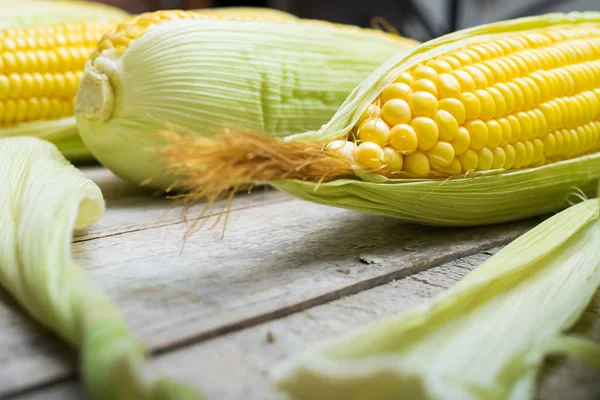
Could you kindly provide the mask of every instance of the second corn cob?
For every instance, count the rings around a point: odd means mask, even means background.
[[[514,220],[558,210],[570,204],[570,194],[593,195],[600,172],[600,64],[600,13],[554,14],[506,21],[460,31],[423,44],[406,55],[401,54],[385,63],[354,90],[332,119],[320,129],[278,140],[232,133],[216,139],[200,138],[193,139],[167,131],[172,143],[161,151],[164,166],[177,177],[179,188],[190,192],[189,199],[207,198],[212,199],[234,187],[266,182],[293,195],[323,204],[397,217],[405,220],[436,225],[476,225]]]

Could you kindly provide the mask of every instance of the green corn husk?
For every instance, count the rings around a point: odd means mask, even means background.
[[[0,139],[6,137],[17,137],[22,136],[39,138],[53,143],[66,158],[72,162],[81,162],[90,161],[94,159],[83,143],[79,135],[74,117],[68,117],[55,120],[35,121],[17,124],[4,127],[0,127]]]
[[[145,346],[131,334],[119,312],[110,300],[71,259],[71,237],[74,229],[84,229],[100,218],[104,210],[104,201],[100,189],[69,163],[51,143],[34,138],[0,138],[0,180],[4,190],[0,203],[0,283],[32,317],[73,346],[80,349],[81,375],[92,398],[109,400],[158,399],[197,399],[197,394],[192,390],[163,379],[148,387],[142,380],[138,370],[146,355]]]
[[[480,172],[447,179],[388,179],[372,173],[358,172],[360,179],[341,179],[325,183],[313,183],[296,180],[287,180],[272,182],[274,187],[294,196],[322,204],[366,212],[396,217],[409,221],[432,225],[467,226],[503,222],[539,215],[568,207],[567,193],[575,186],[588,196],[593,195],[596,181],[600,178],[600,152],[540,167],[513,171]],[[354,90],[333,118],[319,130],[289,137],[290,140],[304,140],[314,142],[326,141],[342,137],[350,132],[362,113],[397,76],[409,68],[430,58],[470,44],[492,40],[514,33],[552,27],[559,30],[561,25],[586,24],[600,24],[600,13],[593,12],[563,14],[559,13],[500,22],[459,31],[422,44],[408,54],[400,54],[384,64]]]
[[[600,284],[600,198],[584,201],[565,210],[542,223],[503,249],[453,287],[439,295],[429,304],[371,325],[349,336],[327,343],[274,370],[278,385],[295,399],[326,400],[431,399],[525,400],[533,398],[537,375],[546,354],[560,354],[576,357],[600,369],[600,345],[582,337],[564,333],[578,320]]]
[[[162,169],[154,154],[147,149],[164,143],[153,133],[166,122],[197,131],[201,135],[215,135],[226,130],[249,129],[275,136],[285,136],[292,133],[317,128],[331,117],[353,88],[379,65],[391,56],[414,46],[415,42],[382,32],[309,21],[178,20],[156,25],[130,45],[122,55],[110,50],[103,51],[99,57],[87,65],[77,98],[75,111],[81,136],[85,144],[99,161],[118,175],[137,184],[151,177],[150,186],[164,189],[174,181]]]
[[[119,19],[127,17],[128,13],[115,7],[97,3],[84,1],[67,1],[61,0],[52,2],[40,0],[21,0],[17,1],[7,0],[0,0],[0,30],[16,28],[22,28],[55,23],[80,22],[88,20],[106,20]]]

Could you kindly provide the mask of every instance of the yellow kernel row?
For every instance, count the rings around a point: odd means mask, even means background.
[[[454,145],[443,141],[437,141],[428,151],[416,150],[404,156],[392,146],[382,147],[373,142],[363,142],[357,146],[354,142],[346,141],[333,141],[328,148],[338,147],[341,153],[368,169],[376,169],[387,167],[394,171],[402,170],[419,176],[426,177],[434,170],[455,175],[459,173],[478,170],[480,171],[503,168],[507,170],[540,166],[552,161],[571,158],[599,151],[600,147],[600,121],[593,121],[573,129],[562,129],[539,138],[532,138],[509,143],[504,143],[492,148],[486,147],[466,148],[458,154],[454,149]],[[405,132],[404,140],[410,141],[409,135]]]
[[[50,99],[45,97],[39,98],[33,97],[28,99],[24,99],[0,101],[0,126],[29,121],[44,120],[50,120],[73,115],[73,100],[63,100],[54,98]]]
[[[8,52],[0,53],[0,74],[5,74],[29,72],[57,72],[76,71],[83,70],[86,61],[93,50],[93,47],[60,47],[53,50],[36,50]]]
[[[25,98],[34,97],[46,97],[72,99],[75,97],[82,74],[82,71],[72,72],[69,71],[64,73],[29,73],[4,75],[0,74],[0,100]]]
[[[553,77],[553,71],[547,72],[535,72],[531,77],[519,78],[507,83],[497,83],[488,89],[477,89],[473,92],[463,92],[453,97],[442,97],[438,94],[439,82],[437,87],[432,81],[425,79],[420,79],[414,82],[430,82],[426,85],[412,87],[402,82],[394,82],[383,91],[380,97],[384,112],[382,118],[390,125],[409,122],[411,118],[421,116],[432,117],[438,109],[445,109],[453,114],[457,121],[479,119],[486,120],[511,114],[517,111],[528,110],[538,106],[543,102],[557,97],[578,96],[583,91],[588,91],[595,88],[597,84],[595,77],[583,75],[578,83],[570,85],[566,84],[560,85],[556,82],[570,82],[565,76]],[[596,61],[594,68],[600,71],[600,61]],[[562,71],[555,74],[570,76],[568,72]],[[462,104],[458,104],[453,99],[457,100]]]
[[[10,52],[20,50],[54,49],[59,46],[63,46],[67,45],[88,47],[96,45],[104,33],[116,24],[109,22],[86,22],[80,23],[59,24],[23,29],[12,29],[0,31],[0,52]]]
[[[600,101],[595,91],[586,91],[575,96],[566,98],[559,98],[543,104],[538,108],[518,112],[501,118],[485,120],[478,119],[465,121],[461,117],[461,125],[453,113],[458,113],[450,107],[446,107],[450,110],[437,110],[432,118],[422,117],[412,117],[412,110],[406,101],[398,99],[388,100],[381,109],[374,103],[362,114],[363,123],[358,127],[359,140],[373,142],[383,147],[389,144],[405,155],[417,150],[427,151],[439,140],[451,142],[457,154],[461,154],[469,147],[476,150],[486,147],[490,148],[531,139],[535,137],[541,138],[549,132],[559,128],[571,128],[595,120],[600,114]],[[456,104],[450,101],[450,105]]]

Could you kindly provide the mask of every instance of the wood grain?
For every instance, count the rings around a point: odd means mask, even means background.
[[[387,284],[324,304],[295,314],[155,357],[149,365],[146,372],[150,378],[167,375],[201,388],[207,400],[235,399],[256,400],[285,400],[286,396],[276,390],[270,382],[269,373],[276,364],[295,355],[324,340],[342,335],[362,325],[406,310],[424,302],[455,283],[492,254],[495,250],[484,252],[445,264]],[[538,390],[537,398],[541,400],[596,400],[600,391],[600,372],[568,360],[560,360],[545,368]],[[82,395],[75,382],[59,384],[47,389],[32,392],[16,398],[20,400],[76,399]],[[600,292],[574,330],[600,341]]]
[[[107,199],[108,207],[105,218],[94,229],[77,237],[73,247],[74,258],[115,301],[136,333],[144,339],[156,353],[162,353],[288,315],[407,276],[457,258],[506,243],[534,225],[535,220],[473,229],[438,229],[404,224],[396,220],[317,205],[293,199],[275,192],[259,192],[235,198],[224,240],[219,229],[199,231],[190,236],[184,246],[185,225],[178,219],[179,211],[165,200],[153,199],[98,170],[85,170],[99,183]],[[63,347],[18,312],[15,305],[0,304],[0,348],[5,349],[0,370],[0,397],[73,376],[72,361]],[[170,212],[167,219],[157,223],[157,218]]]

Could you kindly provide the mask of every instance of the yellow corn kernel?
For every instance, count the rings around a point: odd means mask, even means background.
[[[491,118],[495,116],[496,108],[494,100],[490,93],[486,90],[479,89],[475,91],[475,95],[478,99],[481,106],[481,109],[479,119],[486,120]]]
[[[544,146],[543,142],[539,139],[535,138],[537,139],[532,140],[531,142],[533,146],[533,153],[534,151],[532,163],[533,162],[535,164],[539,162],[544,156]]]
[[[358,120],[356,124],[360,126],[365,120],[373,118],[377,118],[381,115],[381,111],[380,107],[376,104],[370,104],[361,115]]]
[[[528,140],[524,142],[525,148],[525,158],[522,167],[526,167],[530,166],[534,159],[534,147],[532,142]]]
[[[455,157],[454,147],[450,143],[443,141],[438,141],[432,148],[427,151],[429,158],[431,164],[442,168],[446,168],[450,167]]]
[[[483,89],[487,87],[488,83],[486,78],[484,74],[478,69],[471,65],[467,66],[462,69],[469,74],[472,78],[475,86],[475,89]]]
[[[506,153],[503,147],[497,147],[492,150],[493,156],[493,162],[491,166],[491,169],[496,170],[494,169],[499,169],[504,168],[504,167],[506,163]]]
[[[425,178],[430,175],[431,167],[428,156],[423,151],[417,151],[413,153],[404,157],[404,170],[418,177]]]
[[[515,148],[511,145],[509,144],[504,147],[505,159],[504,169],[508,170],[513,168],[516,156]]]
[[[357,162],[362,166],[368,169],[375,169],[379,168],[383,165],[383,161],[384,155],[383,150],[378,144],[371,142],[364,142],[357,146],[354,152],[354,157]]]
[[[479,118],[482,109],[481,104],[479,98],[475,94],[468,92],[463,92],[460,96],[460,100],[464,107],[466,116],[466,120],[473,120]]]
[[[416,117],[411,121],[411,125],[415,132],[417,136],[418,140],[418,148],[423,151],[426,151],[430,149],[435,145],[439,138],[439,131],[437,125],[431,118],[421,117]]]
[[[524,165],[526,157],[526,148],[523,142],[519,141],[514,145],[515,155],[513,166],[514,169],[518,169],[522,167]]]
[[[412,111],[413,116],[418,117],[432,117],[438,109],[438,101],[435,96],[428,92],[421,91],[417,91],[412,94],[410,98],[410,104]]]
[[[455,155],[460,155],[469,149],[471,139],[470,134],[465,127],[460,127],[457,132],[455,138],[451,142],[454,149]]]
[[[418,147],[418,138],[416,133],[412,126],[405,124],[396,125],[391,129],[389,137],[389,145],[402,154],[410,154],[415,151]]]
[[[335,140],[327,144],[326,150],[332,151],[341,154],[349,159],[353,159],[353,155],[356,148],[355,143],[347,140]]]
[[[401,171],[403,166],[403,159],[402,155],[392,148],[388,146],[383,149],[383,159],[385,166],[395,171]]]
[[[436,98],[438,97],[438,89],[436,85],[433,80],[427,79],[418,79],[412,84],[412,88],[413,92],[426,92],[431,94],[432,95]]]
[[[482,148],[486,145],[489,136],[487,126],[483,121],[479,120],[475,120],[466,123],[465,127],[469,133],[470,137],[470,148],[474,150],[478,150]]]
[[[427,79],[432,80],[432,81],[436,79],[438,75],[437,71],[431,67],[427,66],[419,66],[414,69],[414,70],[412,74],[415,80],[422,79]]]
[[[412,74],[405,72],[398,76],[394,82],[397,83],[403,83],[409,86],[414,82],[414,78],[413,78]]]
[[[436,170],[449,175],[452,176],[460,175],[462,171],[462,167],[458,158],[455,157],[452,161],[449,167],[445,167],[445,168],[437,166],[436,165]]]
[[[457,133],[459,128],[458,122],[456,120],[448,111],[442,110],[438,110],[434,116],[434,120],[438,127],[440,140],[449,141],[453,140]]]
[[[455,77],[458,82],[460,86],[460,90],[463,92],[473,92],[475,89],[475,83],[473,79],[470,74],[465,71],[461,69],[451,71],[451,75]]]
[[[478,166],[478,155],[474,150],[468,149],[468,150],[459,156],[458,156],[461,166],[462,172],[467,172],[476,170]]]
[[[383,106],[381,110],[381,117],[388,125],[393,126],[399,124],[405,124],[410,122],[412,118],[412,111],[410,105],[404,100],[395,98],[387,101]]]
[[[365,121],[359,128],[358,132],[360,139],[364,142],[372,142],[382,147],[388,143],[390,132],[390,128],[383,119],[377,118],[373,118]]]
[[[529,115],[525,112],[522,111],[515,114],[516,117],[519,122],[520,130],[520,136],[519,140],[524,141],[528,140],[534,137],[533,130],[533,124]]]
[[[445,60],[441,59],[436,59],[426,62],[426,66],[433,68],[438,74],[447,73],[451,72],[453,68],[452,65]]]
[[[502,139],[500,144],[501,146],[505,146],[510,143],[512,136],[512,131],[511,126],[507,119],[505,118],[501,118],[497,120],[497,121],[501,128],[502,132]]]
[[[448,98],[442,99],[438,102],[438,110],[444,110],[448,112],[452,115],[459,125],[461,125],[465,122],[466,118],[466,112],[465,108],[463,104],[460,100],[452,98]]]
[[[485,146],[488,148],[493,149],[497,147],[501,144],[503,138],[502,129],[498,121],[493,119],[492,119],[485,122],[487,128],[488,134],[488,139]]]
[[[491,150],[487,148],[483,148],[479,150],[477,150],[478,164],[477,169],[480,170],[487,170],[491,169],[493,162],[493,154]]]
[[[555,135],[552,133],[548,133],[542,140],[544,148],[544,153],[545,157],[552,157],[554,154],[556,148],[556,144]]]
[[[10,89],[10,82],[8,78],[4,75],[0,75],[0,101],[8,98],[9,97]]]
[[[443,73],[438,76],[437,81],[438,96],[440,99],[447,98],[455,98],[459,96],[461,92],[461,87],[459,81],[455,77],[447,73]]]
[[[506,82],[507,87],[512,91],[514,100],[514,111],[519,111],[523,109],[524,105],[524,96],[520,88],[512,81],[507,83]]]
[[[381,100],[383,104],[391,99],[399,99],[408,100],[413,91],[411,87],[405,83],[399,82],[395,82],[390,85],[385,89],[383,91],[380,96]]]

